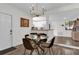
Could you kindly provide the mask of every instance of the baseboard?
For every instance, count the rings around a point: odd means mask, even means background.
[[[13,47],[0,51],[0,55],[2,55],[11,51],[15,50],[17,48],[14,47]]]

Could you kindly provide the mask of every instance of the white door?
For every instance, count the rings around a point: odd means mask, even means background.
[[[11,38],[10,29],[11,31],[11,16],[6,14],[0,13],[0,51],[11,47],[12,42],[10,41],[12,41]]]

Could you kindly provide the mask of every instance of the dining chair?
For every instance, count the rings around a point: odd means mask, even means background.
[[[37,36],[37,41],[39,42],[35,43],[38,45],[39,49],[41,49],[42,54],[41,52],[42,55],[44,53],[44,49],[41,48],[41,44],[46,42],[47,40],[47,34],[43,33],[38,33]]]
[[[38,51],[38,55],[39,53],[38,49],[35,45],[33,48],[33,45],[31,43],[31,39],[29,38],[23,38],[23,44],[25,48],[24,54],[25,56],[26,49],[29,50],[31,50],[30,54],[32,54],[35,49]]]
[[[42,39],[37,42],[39,43],[36,43],[41,50],[42,53],[43,51],[42,55],[44,52],[44,50],[41,46],[41,44],[45,43],[47,40],[48,39]]]
[[[56,37],[53,37],[50,43],[45,45],[46,44],[42,44],[41,47],[45,50],[46,47],[47,49],[47,53],[49,50],[49,54],[51,54],[51,50],[53,53],[53,48],[52,48],[54,44],[55,38]],[[45,52],[44,53],[45,55]]]

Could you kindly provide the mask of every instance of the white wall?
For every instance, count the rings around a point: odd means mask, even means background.
[[[12,22],[13,36],[13,46],[16,46],[22,43],[22,39],[24,36],[26,34],[30,32],[30,28],[29,27],[21,28],[20,25],[20,17],[22,17],[30,19],[30,17],[26,14],[28,13],[25,13],[16,8],[6,4],[0,4],[0,12],[6,13],[12,15]]]
[[[12,25],[13,31],[13,46],[16,46],[22,43],[22,38],[23,38],[25,34],[29,33],[30,31],[31,25],[29,28],[27,27],[28,28],[24,27],[26,28],[21,28],[20,25],[20,17],[22,17],[27,18],[31,20],[31,17],[27,15],[28,14],[24,12],[19,10],[19,9],[16,8],[6,4],[0,4],[0,12],[8,13],[8,14],[12,15],[12,23],[13,27]],[[76,9],[70,10],[58,12],[56,13],[52,13],[55,11],[51,11],[47,12],[50,14],[47,14],[49,22],[50,24],[51,22],[51,29],[54,29],[54,32],[49,32],[52,33],[50,34],[49,35],[53,36],[51,35],[52,34],[54,33],[53,37],[54,35],[58,36],[62,36],[71,37],[71,31],[67,30],[65,30],[63,29],[65,28],[60,25],[64,23],[64,18],[66,18],[70,20],[74,19],[78,17],[79,17],[79,9],[78,8]],[[30,21],[30,26],[32,23],[32,21]]]

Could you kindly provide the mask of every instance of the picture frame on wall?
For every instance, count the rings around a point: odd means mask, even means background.
[[[23,18],[21,16],[20,21],[20,27],[29,27],[29,19]]]

